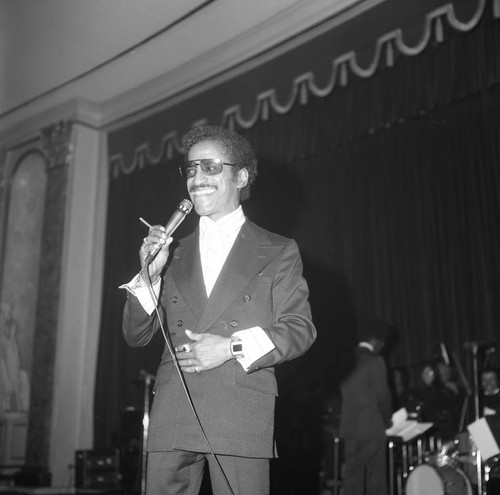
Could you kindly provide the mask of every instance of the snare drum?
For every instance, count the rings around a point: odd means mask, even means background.
[[[406,484],[406,495],[472,495],[472,486],[470,481],[463,471],[458,468],[442,467],[440,468],[424,464],[413,469],[408,477]]]
[[[437,468],[448,467],[453,468],[458,467],[458,462],[457,458],[458,454],[455,448],[455,442],[449,442],[444,444],[443,444],[440,450],[431,454],[427,455],[425,459],[426,463]]]

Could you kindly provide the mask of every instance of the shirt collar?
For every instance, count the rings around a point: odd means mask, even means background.
[[[363,342],[359,342],[358,345],[360,347],[365,348],[371,351],[372,352],[374,352],[374,346],[371,344],[367,342],[361,341]]]
[[[242,226],[245,221],[245,217],[241,205],[239,205],[238,208],[224,216],[217,221],[214,221],[207,216],[201,216],[199,221],[200,231],[202,234],[206,232],[217,232],[222,233],[230,232]]]

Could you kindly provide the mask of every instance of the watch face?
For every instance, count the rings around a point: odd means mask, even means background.
[[[233,356],[234,357],[238,357],[243,356],[243,344],[240,342],[232,342],[231,345],[231,353]]]

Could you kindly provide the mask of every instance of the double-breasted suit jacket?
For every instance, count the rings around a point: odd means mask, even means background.
[[[229,337],[236,331],[260,326],[275,345],[275,349],[254,362],[247,373],[234,358],[214,369],[195,374],[184,374],[188,389],[213,450],[217,453],[250,457],[273,457],[274,409],[277,387],[273,366],[301,355],[312,345],[316,336],[308,301],[308,287],[302,275],[302,263],[296,242],[267,231],[246,220],[239,233],[209,298],[206,294],[200,262],[198,229],[180,242],[173,252],[164,276],[160,299],[165,312],[169,335],[174,348],[186,342],[185,329]],[[166,345],[156,376],[148,439],[148,451],[180,449],[198,452],[209,452],[208,448],[188,403],[169,351]],[[157,317],[147,315],[134,295],[129,295],[124,309],[123,330],[128,345],[139,346],[147,345],[159,328]]]

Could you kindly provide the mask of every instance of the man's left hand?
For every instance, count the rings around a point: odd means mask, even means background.
[[[231,339],[222,337],[218,335],[206,333],[201,334],[186,330],[185,332],[187,336],[191,341],[175,349],[181,369],[185,372],[190,373],[200,373],[218,367],[231,358],[230,345]]]

